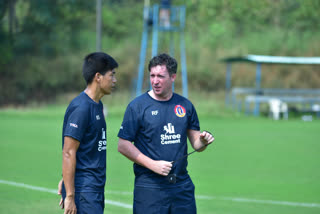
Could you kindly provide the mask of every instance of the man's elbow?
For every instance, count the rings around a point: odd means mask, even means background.
[[[64,159],[69,159],[73,157],[74,153],[72,151],[66,150],[67,151],[63,150],[62,153],[63,160]]]
[[[120,140],[119,139],[118,146],[118,152],[121,152],[119,153],[124,154],[125,149],[124,144],[124,142]]]
[[[132,153],[132,147],[133,147],[131,142],[123,139],[119,138],[118,145],[118,152],[119,152],[123,155],[127,157],[128,155]]]
[[[120,145],[119,144],[118,142],[118,153],[119,151],[122,155],[122,149]]]

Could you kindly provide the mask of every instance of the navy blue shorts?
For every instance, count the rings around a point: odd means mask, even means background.
[[[75,202],[77,210],[77,214],[103,214],[105,205],[104,200],[104,192],[80,192],[76,192],[75,195]],[[62,197],[65,198],[65,196]]]
[[[153,188],[147,187],[135,186],[134,192],[134,196],[133,213],[136,214],[196,214],[196,204],[194,194],[195,189],[194,184],[190,181],[178,186],[175,188]]]

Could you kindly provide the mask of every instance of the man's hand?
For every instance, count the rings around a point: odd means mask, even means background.
[[[150,169],[154,172],[158,174],[163,176],[167,176],[170,172],[172,167],[172,162],[165,161],[159,160],[161,161],[154,161],[151,168]]]
[[[57,194],[60,195],[61,195],[61,200],[60,198],[59,206],[62,208],[60,209],[64,209],[64,203],[62,195],[62,186],[63,180],[62,178],[59,182],[58,186],[58,190]]]
[[[74,199],[74,195],[70,196],[66,196],[64,203],[64,210],[65,208],[64,214],[76,214],[77,212],[77,210]]]
[[[203,131],[200,135],[200,141],[205,145],[212,143],[214,141],[214,137],[213,136],[210,132],[206,131]]]

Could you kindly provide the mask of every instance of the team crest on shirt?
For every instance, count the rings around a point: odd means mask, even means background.
[[[174,109],[175,113],[178,117],[184,117],[186,113],[186,111],[184,107],[180,105],[176,105]]]

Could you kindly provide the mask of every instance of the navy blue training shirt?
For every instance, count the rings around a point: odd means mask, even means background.
[[[152,98],[147,92],[132,101],[127,107],[122,124],[118,133],[118,137],[132,142],[145,155],[154,160],[174,161],[187,154],[187,129],[200,130],[198,117],[195,109],[192,103],[187,99],[175,93],[169,101],[158,101]],[[136,177],[135,184],[137,186],[151,187],[169,185],[166,177],[159,175],[144,167],[134,163],[134,172]],[[187,158],[173,164],[171,172],[177,174],[177,184],[189,178],[187,170]]]
[[[106,179],[106,148],[107,144],[106,137],[106,124],[103,111],[103,105],[100,100],[98,104],[90,98],[84,91],[70,103],[66,111],[64,119],[62,137],[64,146],[64,137],[68,136],[78,140],[80,144],[76,154],[75,190],[75,192],[104,192],[104,188]]]

